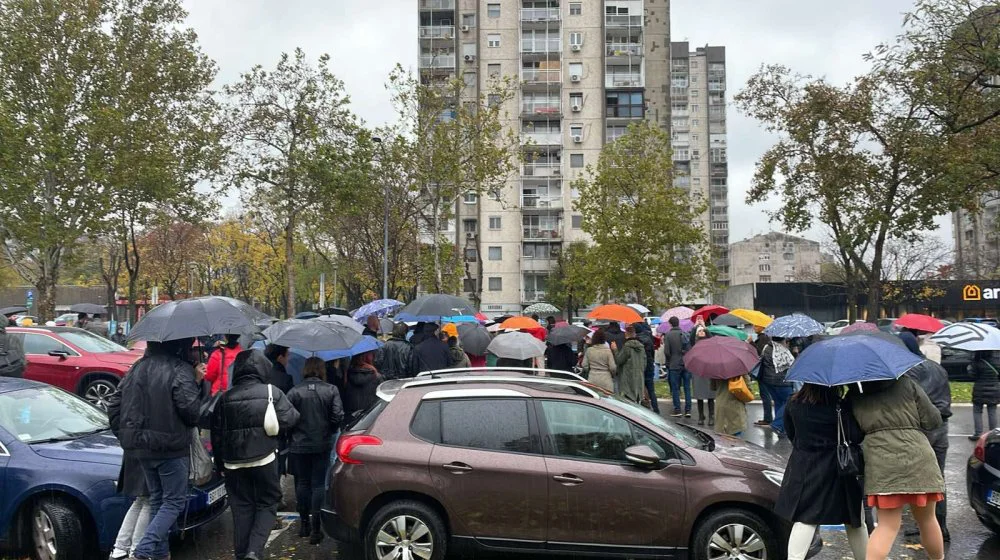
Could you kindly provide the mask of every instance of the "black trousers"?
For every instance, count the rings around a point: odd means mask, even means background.
[[[330,452],[307,454],[294,453],[290,454],[289,466],[291,474],[295,477],[295,485],[297,509],[300,514],[307,513],[318,515],[323,503],[326,475],[330,462]]]
[[[945,473],[946,458],[949,444],[948,435],[948,422],[946,420],[939,428],[925,433],[934,452],[943,477]],[[936,508],[935,513],[942,530],[947,528],[946,522],[947,510],[946,499],[936,503]]]
[[[256,553],[258,557],[263,558],[266,542],[275,523],[278,506],[281,496],[277,460],[265,466],[231,470],[226,468],[225,481],[234,523],[234,550],[237,559],[241,559],[250,553]]]

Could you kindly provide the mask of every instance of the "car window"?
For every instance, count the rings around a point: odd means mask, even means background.
[[[691,447],[701,447],[705,445],[705,440],[707,436],[692,427],[669,420],[655,413],[648,409],[630,401],[625,400],[615,396],[602,397],[602,403],[619,411],[629,417],[638,417],[642,419],[663,431],[682,444]]]
[[[440,402],[423,402],[418,408],[411,423],[410,429],[412,434],[419,438],[432,443],[441,443],[441,411]]]
[[[835,328],[842,328],[848,325],[848,321],[838,321],[832,326]]]
[[[61,336],[69,342],[76,345],[87,352],[96,353],[125,352],[128,351],[125,347],[119,345],[105,338],[89,332],[80,330],[68,330],[64,331],[60,331]]]
[[[489,450],[526,453],[531,451],[527,401],[523,399],[471,399],[446,401],[441,403],[441,443],[445,445]]]
[[[71,348],[52,337],[40,334],[29,333],[25,333],[23,341],[24,350],[26,354],[45,355],[52,351],[59,351],[66,352],[70,355],[78,355]]]
[[[646,445],[658,455],[661,461],[665,461],[669,459],[677,458],[674,447],[658,438],[647,431],[643,429],[633,425],[634,440],[636,445]]]
[[[73,439],[82,435],[102,431],[109,427],[106,414],[82,399],[54,387],[40,387],[0,393],[0,426],[24,443],[33,443],[55,439]]]
[[[555,401],[542,401],[541,405],[547,430],[550,449],[555,455],[566,457],[620,462],[625,460],[625,449],[635,443],[630,423],[621,417],[599,408],[573,402]]]

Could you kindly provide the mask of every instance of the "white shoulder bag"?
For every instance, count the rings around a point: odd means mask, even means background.
[[[272,385],[268,384],[268,403],[264,418],[264,422],[263,426],[266,434],[273,437],[278,435],[280,430],[279,422],[273,402],[273,392]]]

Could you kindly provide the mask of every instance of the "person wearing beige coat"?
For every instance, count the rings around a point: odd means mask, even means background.
[[[585,351],[582,367],[588,381],[610,392],[614,392],[614,379],[617,374],[617,367],[614,354],[606,344],[603,331],[596,331],[593,336],[592,345]]]

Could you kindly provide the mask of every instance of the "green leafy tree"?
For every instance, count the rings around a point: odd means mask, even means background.
[[[272,72],[256,66],[224,90],[228,97],[227,126],[233,148],[229,164],[230,180],[240,188],[247,206],[268,214],[281,226],[285,268],[285,314],[294,315],[296,306],[296,282],[295,273],[296,241],[303,218],[326,198],[336,196],[339,189],[359,187],[350,183],[351,174],[343,171],[353,165],[353,140],[358,128],[355,117],[349,110],[343,83],[331,72],[329,55],[322,55],[314,66],[300,48],[291,55],[283,54]]]
[[[598,294],[593,282],[593,276],[588,267],[589,261],[588,257],[589,245],[584,242],[574,242],[565,246],[559,257],[555,268],[548,278],[548,296],[551,301],[565,311],[568,318],[572,318],[581,305],[586,305],[597,300]]]
[[[587,270],[592,278],[592,285],[598,294],[609,300],[634,300],[650,307],[659,307],[667,302],[682,300],[685,293],[704,293],[711,289],[714,279],[714,270],[708,237],[700,220],[707,208],[706,201],[691,198],[686,191],[671,186],[670,173],[672,160],[669,134],[644,121],[631,124],[626,134],[603,148],[596,168],[588,167],[588,174],[572,184],[581,194],[574,207],[582,214],[582,227],[595,243],[586,253]]]

